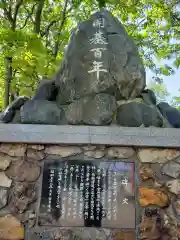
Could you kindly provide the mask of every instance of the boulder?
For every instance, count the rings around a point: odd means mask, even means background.
[[[21,123],[20,110],[16,110],[12,120],[11,122],[12,124],[16,124]]]
[[[15,114],[15,110],[11,109],[13,108],[7,107],[2,114],[1,113],[0,119],[3,123],[7,123],[11,122],[11,121],[13,118]]]
[[[141,94],[142,99],[148,104],[153,105],[151,104],[156,105],[156,97],[154,92],[150,89],[145,89]]]
[[[57,125],[60,123],[61,117],[61,109],[59,109],[55,103],[45,100],[29,100],[23,105],[20,111],[21,118],[21,122],[23,123],[30,124],[52,124]]]
[[[175,128],[180,128],[180,111],[177,109],[171,106],[167,103],[166,102],[162,102],[157,105],[157,106],[159,109],[161,113],[164,117],[165,118],[168,120],[169,124],[170,124]]]
[[[97,125],[106,125],[111,123],[117,107],[115,97],[112,96],[108,94],[98,94],[93,97],[88,97],[77,100],[70,104],[66,110],[66,118],[69,124],[78,124]]]
[[[43,79],[40,83],[37,89],[33,98],[31,99],[34,100],[45,100],[54,101],[56,99],[57,91],[57,87],[55,85],[54,81],[52,80]]]
[[[112,96],[108,94],[97,94],[96,96],[89,101],[84,105],[83,114],[83,123],[89,125],[107,125],[111,123],[113,119],[113,115],[115,115],[115,112],[117,107],[115,97]]]
[[[0,120],[2,120],[2,122],[7,123],[11,122],[14,116],[15,116],[16,110],[19,110],[21,107],[29,98],[25,96],[20,96],[15,100],[6,108],[1,116],[1,119]]]
[[[65,54],[65,58],[60,69],[54,77],[55,85],[59,88],[56,101],[58,105],[70,103],[83,97],[99,93],[107,93],[116,97],[117,100],[122,99],[131,99],[141,95],[140,94],[145,87],[145,70],[134,42],[127,34],[122,24],[109,12],[105,10],[96,13],[90,17],[90,19],[79,24],[72,34],[71,39]]]
[[[160,114],[156,106],[145,104],[147,103],[139,102],[130,102],[121,105],[118,107],[117,112],[116,119],[118,124],[122,126],[133,127],[139,127],[142,125],[144,125],[144,127],[154,126],[157,127],[162,127],[163,125],[163,118]]]

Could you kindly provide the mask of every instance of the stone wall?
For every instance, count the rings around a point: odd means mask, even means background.
[[[11,144],[6,144],[2,143],[0,146],[0,240],[17,240],[24,239],[25,229],[37,229],[37,234],[40,229],[36,227],[37,221],[36,217],[38,213],[37,210],[40,191],[40,185],[43,163],[45,159],[70,159],[107,159],[112,160],[117,159],[123,161],[135,162],[137,175],[136,182],[138,194],[138,200],[139,210],[137,213],[137,218],[140,222],[139,227],[139,239],[162,239],[166,240],[171,239],[178,240],[180,237],[180,149],[147,148],[102,146],[77,146],[43,145]],[[40,234],[32,235],[29,239],[59,239],[67,240],[74,239],[84,240],[95,239],[102,240],[109,239],[120,240],[135,239],[135,232],[122,232],[118,230],[108,229],[78,228],[57,228],[52,231],[45,231]]]

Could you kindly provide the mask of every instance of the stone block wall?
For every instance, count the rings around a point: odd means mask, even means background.
[[[38,235],[39,228],[37,226],[37,221],[38,197],[40,193],[40,181],[42,172],[43,164],[46,159],[50,160],[55,158],[60,160],[65,159],[77,159],[80,157],[86,159],[105,159],[112,160],[117,159],[123,161],[132,162],[136,162],[136,182],[138,194],[137,203],[139,207],[137,212],[137,216],[139,229],[139,235],[138,239],[176,240],[180,239],[180,149],[147,148],[112,146],[73,146],[51,145],[9,144],[2,143],[0,146],[0,240],[19,240],[25,238],[25,228],[29,230],[34,228],[37,233],[36,236],[33,235],[28,239],[85,240],[95,239],[100,240],[122,240],[135,239],[136,233],[132,231],[125,232],[115,229],[73,228],[56,228],[51,231],[45,231]]]

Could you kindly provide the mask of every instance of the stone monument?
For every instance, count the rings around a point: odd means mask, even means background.
[[[24,225],[27,232],[25,240],[37,239],[60,240],[130,240],[141,239],[156,240],[169,239],[179,239],[180,217],[180,150],[167,148],[151,148],[137,145],[111,145],[97,142],[92,145],[88,145],[77,143],[57,145],[55,143],[32,144],[32,140],[26,144],[11,143],[11,138],[9,142],[0,143],[0,238],[9,240],[24,239]],[[62,63],[59,69],[52,79],[44,79],[38,87],[34,95],[31,99],[21,96],[9,105],[1,115],[1,122],[6,123],[64,125],[89,125],[100,126],[109,125],[108,131],[115,125],[116,131],[120,126],[131,127],[156,127],[167,128],[180,126],[178,121],[173,121],[171,113],[173,109],[164,104],[157,105],[155,95],[152,90],[146,89],[146,79],[145,70],[134,42],[128,35],[120,22],[108,11],[103,10],[92,15],[88,20],[81,23],[74,29]],[[132,137],[129,133],[128,140]],[[70,130],[74,127],[68,126]],[[52,130],[53,126],[48,126]]]
[[[121,23],[108,11],[104,10],[93,14],[90,19],[80,24],[73,32],[68,46],[66,50],[64,59],[59,69],[52,80],[43,79],[31,100],[26,97],[19,97],[6,109],[1,117],[2,122],[7,123],[46,124],[50,124],[61,125],[65,124],[86,125],[107,125],[116,124],[120,126],[139,127],[173,127],[168,122],[164,113],[163,116],[156,105],[156,98],[154,94],[151,90],[145,89],[146,85],[146,78],[145,69],[141,60],[134,42],[128,35]]]

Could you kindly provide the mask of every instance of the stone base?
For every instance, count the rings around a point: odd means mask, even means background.
[[[118,240],[134,239],[137,232],[137,240],[146,239],[150,240],[171,239],[180,239],[180,227],[180,149],[146,148],[118,147],[108,146],[71,146],[49,145],[6,144],[2,143],[0,146],[0,240],[41,239],[65,239],[69,240],[74,239],[83,240],[98,239],[107,240],[105,239]],[[136,166],[135,173],[135,188],[137,204],[136,219],[136,230],[129,229],[125,229],[123,233],[121,229],[72,227],[61,227],[51,228],[54,226],[38,226],[39,209],[41,190],[43,165],[46,160],[51,161],[53,158],[60,161],[65,160],[96,160],[94,161],[102,160],[111,161],[113,160],[127,162],[134,162]],[[125,191],[128,193],[129,189],[125,187]]]

